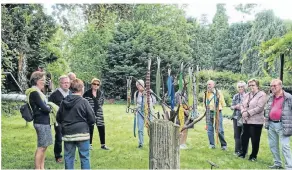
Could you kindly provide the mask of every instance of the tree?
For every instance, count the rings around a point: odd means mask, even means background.
[[[263,68],[259,66],[260,61],[258,56],[259,52],[259,45],[263,42],[268,40],[272,38],[279,37],[286,33],[286,28],[282,21],[274,15],[273,11],[269,10],[265,11],[263,11],[257,14],[255,19],[249,32],[245,37],[241,46],[242,55],[242,63],[241,72],[247,74],[249,74],[253,76],[258,76],[263,75]],[[271,73],[269,74],[273,74],[275,73]]]

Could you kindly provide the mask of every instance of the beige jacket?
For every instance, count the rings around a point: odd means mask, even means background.
[[[264,108],[267,100],[266,93],[262,91],[259,91],[254,97],[252,93],[250,93],[250,92],[245,95],[241,109],[241,113],[248,112],[250,116],[246,119],[243,118],[243,123],[246,124],[264,124]],[[249,106],[248,104],[249,101]]]

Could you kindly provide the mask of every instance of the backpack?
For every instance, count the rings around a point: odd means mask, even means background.
[[[29,97],[30,93],[29,93],[27,98],[27,102],[23,105],[20,107],[20,112],[22,116],[22,118],[26,120],[28,122],[34,121],[33,120],[33,111],[29,103]]]

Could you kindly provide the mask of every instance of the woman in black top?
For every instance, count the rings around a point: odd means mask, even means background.
[[[101,82],[99,79],[95,78],[93,78],[91,82],[91,89],[87,90],[84,94],[83,97],[88,100],[91,106],[94,111],[96,119],[96,125],[98,129],[99,133],[101,148],[101,149],[108,150],[110,149],[105,145],[105,127],[104,120],[103,111],[102,107],[104,102],[104,97],[103,93],[100,89]],[[94,125],[93,124],[90,128],[90,149],[92,149],[92,142],[94,129]]]
[[[29,95],[29,103],[33,111],[34,117],[33,124],[37,134],[37,147],[35,155],[35,169],[44,169],[45,154],[47,147],[53,143],[52,138],[49,113],[50,113],[51,109],[46,103],[47,102],[46,97],[41,91],[44,88],[45,84],[45,74],[44,72],[36,71],[31,75],[30,82],[32,86],[32,87],[26,90],[26,94]]]

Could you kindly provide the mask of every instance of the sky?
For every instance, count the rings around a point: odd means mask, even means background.
[[[187,8],[185,9],[187,17],[188,16],[199,18],[203,14],[207,14],[208,19],[209,23],[211,23],[216,11],[216,4],[219,3],[225,3],[226,10],[229,17],[229,23],[239,22],[243,20],[243,15],[234,8],[234,6],[239,4],[242,3],[254,3],[258,4],[257,9],[256,7],[256,12],[258,12],[265,9],[271,9],[274,11],[275,15],[281,18],[282,19],[288,19],[292,20],[292,15],[291,6],[288,1],[276,0],[278,1],[235,1],[237,0],[231,1],[214,1],[216,0],[210,1],[207,0],[203,1],[186,1],[182,0],[184,1],[161,1],[161,3],[165,3],[166,2],[170,3],[173,2],[177,3],[178,2],[186,4],[188,4]],[[44,4],[45,8],[47,8],[49,14],[52,10],[50,6],[53,4],[52,1],[50,3],[46,3]],[[250,15],[252,16],[245,16],[244,21],[254,19],[254,15]],[[131,3],[135,3],[133,2],[140,3],[145,3],[142,1],[132,1],[128,2],[126,1],[122,1],[120,2]]]

